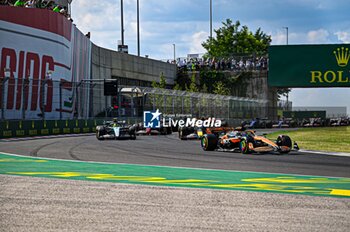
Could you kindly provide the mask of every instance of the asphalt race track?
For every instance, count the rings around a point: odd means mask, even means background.
[[[165,186],[139,185],[94,181],[88,181],[59,178],[47,178],[0,174],[0,231],[156,231],[345,231],[350,228],[350,197],[331,197],[275,193],[269,192],[231,191],[214,189],[182,188]],[[255,155],[243,155],[239,153],[205,152],[201,149],[199,140],[180,141],[174,134],[167,136],[138,136],[136,141],[130,140],[112,140],[98,141],[94,135],[88,135],[0,140],[0,152],[16,154],[31,157],[41,157],[67,160],[90,161],[113,163],[124,163],[163,166],[188,167],[194,168],[292,174],[331,177],[337,177],[344,182],[349,184],[350,170],[350,157],[332,156],[299,152],[282,155],[273,154]],[[17,166],[10,160],[0,160],[0,170],[10,165]],[[328,178],[316,178],[315,180],[321,181]],[[347,196],[350,190],[345,190]],[[350,189],[348,185],[344,189]]]
[[[350,177],[350,157],[331,156],[301,152],[292,152],[288,154],[281,155],[277,154],[254,154],[244,155],[239,153],[223,152],[207,152],[202,150],[200,146],[200,141],[196,140],[188,140],[182,141],[176,137],[177,133],[166,136],[138,136],[136,140],[110,140],[98,141],[94,135],[85,135],[73,137],[51,137],[44,139],[27,139],[13,140],[6,142],[0,141],[0,151],[10,153],[28,156],[85,161],[92,161],[114,163],[123,163],[166,166],[185,167],[212,169],[246,171],[307,175],[335,177]]]

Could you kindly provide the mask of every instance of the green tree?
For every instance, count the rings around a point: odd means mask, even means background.
[[[288,96],[291,91],[291,89],[289,88],[278,88],[277,91],[278,100],[281,100],[282,97],[288,97]]]
[[[200,74],[200,84],[202,87],[202,88],[201,92],[214,93],[214,86],[217,82],[221,82],[226,84],[224,85],[229,88],[233,87],[232,86],[232,82],[230,77],[229,79],[229,76],[226,76],[225,73],[217,71],[209,71],[205,70],[207,71],[202,71]]]
[[[175,86],[174,84],[173,90],[182,90],[182,89],[179,83],[176,82]]]
[[[206,84],[205,83],[202,85],[201,92],[204,93],[208,93],[208,88]]]
[[[163,73],[161,73],[160,78],[160,80],[158,84],[156,81],[153,81],[152,83],[152,87],[155,88],[162,88],[162,89],[166,88],[166,79]]]
[[[226,87],[224,83],[220,81],[219,81],[215,83],[213,87],[214,87],[213,93],[220,95],[230,95],[230,89]]]
[[[199,90],[196,83],[196,74],[194,71],[191,78],[191,81],[189,86],[188,88],[186,84],[186,91],[191,92],[199,92]]]
[[[164,107],[164,96],[161,94],[151,94],[149,95],[152,103],[152,105],[156,105],[154,106],[159,109],[163,109],[164,112],[165,113],[166,113],[164,110],[166,110],[162,107]],[[166,80],[166,79],[163,73],[160,74],[160,79],[158,83],[156,81],[152,81],[152,87],[154,88],[165,89],[167,85]]]
[[[241,26],[241,22],[237,21],[233,24],[232,19],[226,19],[226,22],[223,22],[223,26],[215,31],[217,37],[209,38],[201,44],[207,51],[206,55],[210,57],[217,57],[226,58],[231,57],[235,54],[242,54],[244,53],[261,55],[259,54],[266,54],[269,46],[271,42],[271,36],[265,34],[259,27],[254,34],[249,30],[247,26]]]
[[[191,79],[189,75],[189,72],[185,69],[182,69],[178,70],[178,71],[176,79],[176,83],[180,86],[181,89],[179,90],[184,90],[186,89],[186,85],[190,85]]]

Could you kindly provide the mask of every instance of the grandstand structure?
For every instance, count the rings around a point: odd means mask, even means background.
[[[118,117],[135,117],[138,121],[143,110],[156,109],[161,109],[166,113],[190,113],[197,117],[206,116],[214,116],[229,120],[239,121],[256,117],[267,117],[273,119],[277,117],[277,97],[276,90],[267,86],[267,70],[249,70],[251,76],[245,80],[244,85],[237,87],[236,96],[224,96],[201,93],[192,93],[167,89],[151,89],[151,82],[159,82],[160,75],[164,76],[169,87],[173,86],[177,76],[178,67],[172,63],[137,56],[100,47],[92,43],[89,37],[85,35],[69,20],[63,15],[48,9],[26,8],[0,5],[0,44],[1,48],[0,91],[1,120],[35,120],[90,119],[100,115],[108,117],[109,108],[116,106]],[[103,90],[103,81],[112,79],[118,82],[118,89],[117,96],[106,96]],[[63,0],[55,2],[67,7],[70,14],[70,0]],[[241,70],[224,70],[228,73]],[[117,97],[118,106],[113,105]],[[132,91],[127,92],[124,88],[128,88]]]

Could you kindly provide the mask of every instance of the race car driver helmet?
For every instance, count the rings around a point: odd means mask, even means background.
[[[113,126],[116,127],[118,123],[118,119],[117,118],[113,118]]]
[[[231,131],[228,133],[227,134],[228,139],[229,138],[233,138],[237,137],[237,132]]]

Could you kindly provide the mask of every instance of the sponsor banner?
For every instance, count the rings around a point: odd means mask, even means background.
[[[36,119],[40,119],[40,112],[44,109],[46,119],[58,119],[61,113],[63,118],[72,118],[78,109],[75,103],[77,100],[77,85],[85,79],[90,79],[91,53],[91,41],[85,36],[68,20],[60,14],[44,9],[35,9],[8,7],[0,7],[0,60],[0,77],[5,77],[5,69],[10,70],[10,77],[6,81],[3,88],[1,83],[1,90],[4,89],[4,93],[0,95],[0,101],[4,101],[6,111],[4,115],[6,119],[20,119],[24,110],[26,118]],[[85,116],[89,110],[89,93],[84,90],[78,93],[80,100],[84,99],[80,106],[84,111],[79,114]],[[62,103],[60,106],[60,89],[61,88]],[[23,91],[25,83],[27,83],[27,90]],[[28,20],[17,20],[23,17]]]
[[[93,119],[95,120],[87,119],[67,119],[63,120],[10,120],[0,121],[0,139],[4,138],[8,138],[40,136],[52,135],[65,134],[72,134],[89,133],[94,132],[97,125],[103,124],[103,119]]]
[[[350,44],[335,44],[331,45],[296,45],[270,46],[269,51],[269,66],[268,85],[276,87],[350,87],[350,66],[349,62],[350,54]]]

